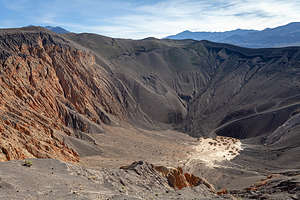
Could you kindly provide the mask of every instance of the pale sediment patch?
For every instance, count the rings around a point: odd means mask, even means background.
[[[194,150],[192,154],[188,160],[189,160],[189,162],[196,160],[202,161],[204,163],[209,167],[215,167],[219,166],[217,163],[228,160],[232,160],[234,158],[239,155],[239,154],[242,149],[242,143],[237,139],[228,137],[218,136],[215,139],[211,138],[199,138],[198,144],[194,147]]]

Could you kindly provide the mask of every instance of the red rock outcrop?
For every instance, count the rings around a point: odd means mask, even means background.
[[[156,179],[161,179],[161,178],[165,179],[169,186],[175,189],[181,190],[182,189],[186,187],[193,187],[197,186],[201,184],[205,185],[209,190],[210,191],[215,193],[216,192],[214,186],[212,185],[207,181],[203,178],[201,178],[189,173],[184,173],[182,167],[174,168],[162,166],[156,166],[143,161],[137,161],[139,162],[134,162],[130,165],[126,166],[121,166],[120,169],[127,170],[131,170],[135,171],[138,175],[143,176],[145,176],[145,172],[155,175]]]
[[[161,166],[154,166],[155,170],[157,170],[162,176],[166,177],[170,186],[176,189],[182,189],[186,187],[192,187],[197,186],[201,184],[203,184],[213,192],[215,192],[215,190],[214,186],[209,183],[203,178],[201,178],[189,173],[184,173],[182,168],[180,167],[176,168],[172,168]]]
[[[0,33],[0,149],[0,161],[26,158],[30,157],[45,158],[56,158],[67,161],[78,161],[79,157],[77,153],[66,145],[63,138],[60,134],[73,135],[72,130],[87,132],[101,132],[101,123],[109,124],[115,119],[126,119],[126,114],[123,105],[123,100],[121,92],[111,85],[113,81],[108,73],[95,63],[95,57],[89,52],[76,47],[68,41],[57,35],[47,32],[8,30]]]

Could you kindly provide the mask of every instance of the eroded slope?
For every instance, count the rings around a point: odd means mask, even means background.
[[[95,57],[87,51],[79,49],[63,38],[42,29],[40,33],[37,29],[28,28],[24,30],[2,30],[0,34],[1,58],[0,98],[1,104],[1,117],[0,121],[1,133],[0,139],[1,153],[1,160],[24,159],[25,157],[54,158],[70,161],[78,161],[78,154],[67,146],[64,141],[62,135],[71,135],[84,138],[83,133],[102,132],[101,123],[112,124],[115,119],[126,119],[123,96],[119,89],[111,84],[115,81],[95,63]]]

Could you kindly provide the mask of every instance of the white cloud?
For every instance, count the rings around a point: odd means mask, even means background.
[[[198,31],[222,31],[231,30],[239,28],[246,29],[256,29],[260,30],[269,27],[270,28],[296,21],[300,21],[300,0],[198,0],[162,0],[148,1],[130,0],[126,1],[120,0],[112,0],[108,1],[102,0],[67,0],[63,1],[59,0],[52,0],[51,5],[38,0],[36,4],[29,0],[0,0],[4,2],[4,6],[13,11],[17,12],[22,11],[29,15],[24,19],[14,18],[20,22],[11,22],[11,24],[22,24],[58,25],[75,32],[91,32],[113,37],[141,39],[147,37],[155,37],[159,38],[178,33],[185,30]],[[24,24],[25,20],[28,24]]]
[[[182,0],[168,0],[156,4],[137,7],[131,15],[119,16],[110,19],[111,24],[104,27],[98,27],[99,32],[104,32],[114,37],[121,37],[142,38],[152,36],[158,37],[158,38],[177,33],[185,30],[200,31],[224,31],[238,28],[249,29],[263,29],[269,27],[273,27],[286,24],[293,21],[300,21],[300,1],[265,0],[264,1],[250,0],[228,0],[206,1]]]

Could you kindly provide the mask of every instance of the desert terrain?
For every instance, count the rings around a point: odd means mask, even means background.
[[[0,198],[5,199],[299,199],[300,187],[300,141],[299,137],[300,47],[268,49],[251,49],[205,41],[184,40],[180,41],[150,38],[139,40],[116,39],[88,33],[77,34],[73,33],[57,34],[40,27],[27,27],[19,29],[0,29],[0,38],[0,143]]]

